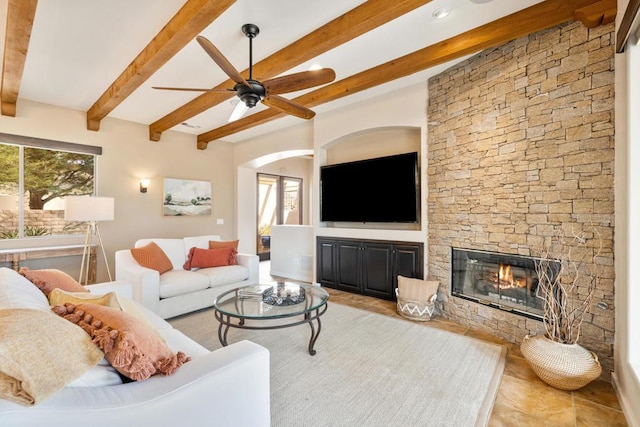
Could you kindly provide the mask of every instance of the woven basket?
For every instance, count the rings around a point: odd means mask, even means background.
[[[428,301],[420,302],[403,298],[398,295],[398,289],[396,289],[397,304],[397,308],[400,315],[411,320],[424,321],[429,321],[434,313],[436,296],[435,295]]]
[[[599,361],[596,355],[578,344],[566,344],[555,342],[543,336],[535,336],[531,337],[527,335],[520,346],[521,352],[539,378],[546,383],[561,390],[576,390],[583,387],[598,377],[602,371]]]

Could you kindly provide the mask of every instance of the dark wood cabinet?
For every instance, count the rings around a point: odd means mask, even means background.
[[[395,291],[398,275],[419,278],[423,278],[423,247],[421,243],[317,237],[317,280],[323,286],[349,292],[357,293],[384,299],[395,300]]]

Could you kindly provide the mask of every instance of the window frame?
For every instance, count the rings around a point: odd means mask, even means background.
[[[86,155],[91,155],[94,157],[93,172],[93,195],[96,195],[98,183],[98,156],[102,155],[102,147],[47,139],[4,133],[0,133],[0,144],[18,146],[18,158],[19,162],[18,173],[18,220],[18,237],[14,239],[0,239],[0,242],[23,240],[27,238],[25,235],[25,212],[24,203],[25,196],[24,192],[25,178],[25,167],[24,148],[32,148]],[[28,236],[29,240],[49,238],[75,236],[81,233],[75,233],[73,234],[60,234],[40,236]]]

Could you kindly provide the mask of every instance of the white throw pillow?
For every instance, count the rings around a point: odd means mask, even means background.
[[[22,308],[41,309],[49,312],[49,305],[46,296],[34,284],[14,270],[4,267],[0,268],[0,309],[9,308]]]

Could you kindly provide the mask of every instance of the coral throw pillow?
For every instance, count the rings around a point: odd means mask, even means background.
[[[234,248],[237,252],[239,240],[235,240],[233,241],[209,241],[209,249],[217,249],[230,248]]]
[[[48,296],[50,292],[57,288],[70,292],[89,292],[87,289],[69,275],[61,270],[53,269],[30,270],[26,267],[20,268],[19,273],[25,277],[35,285],[47,296]]]
[[[151,242],[146,245],[138,248],[132,248],[131,253],[133,257],[141,266],[155,270],[162,274],[173,269],[173,265],[168,257],[160,247],[155,242]]]
[[[182,364],[191,360],[183,352],[173,353],[163,341],[141,321],[126,313],[113,308],[88,303],[78,304],[67,303],[63,306],[56,306],[52,308],[53,312],[79,326],[91,337],[93,342],[105,353],[105,357],[114,368],[123,375],[136,381],[143,380],[157,374],[172,375]]]
[[[187,260],[183,267],[185,270],[189,270],[193,268],[201,268],[225,266],[237,264],[237,250],[232,247],[217,249],[201,249],[196,247],[192,247],[189,252]]]

